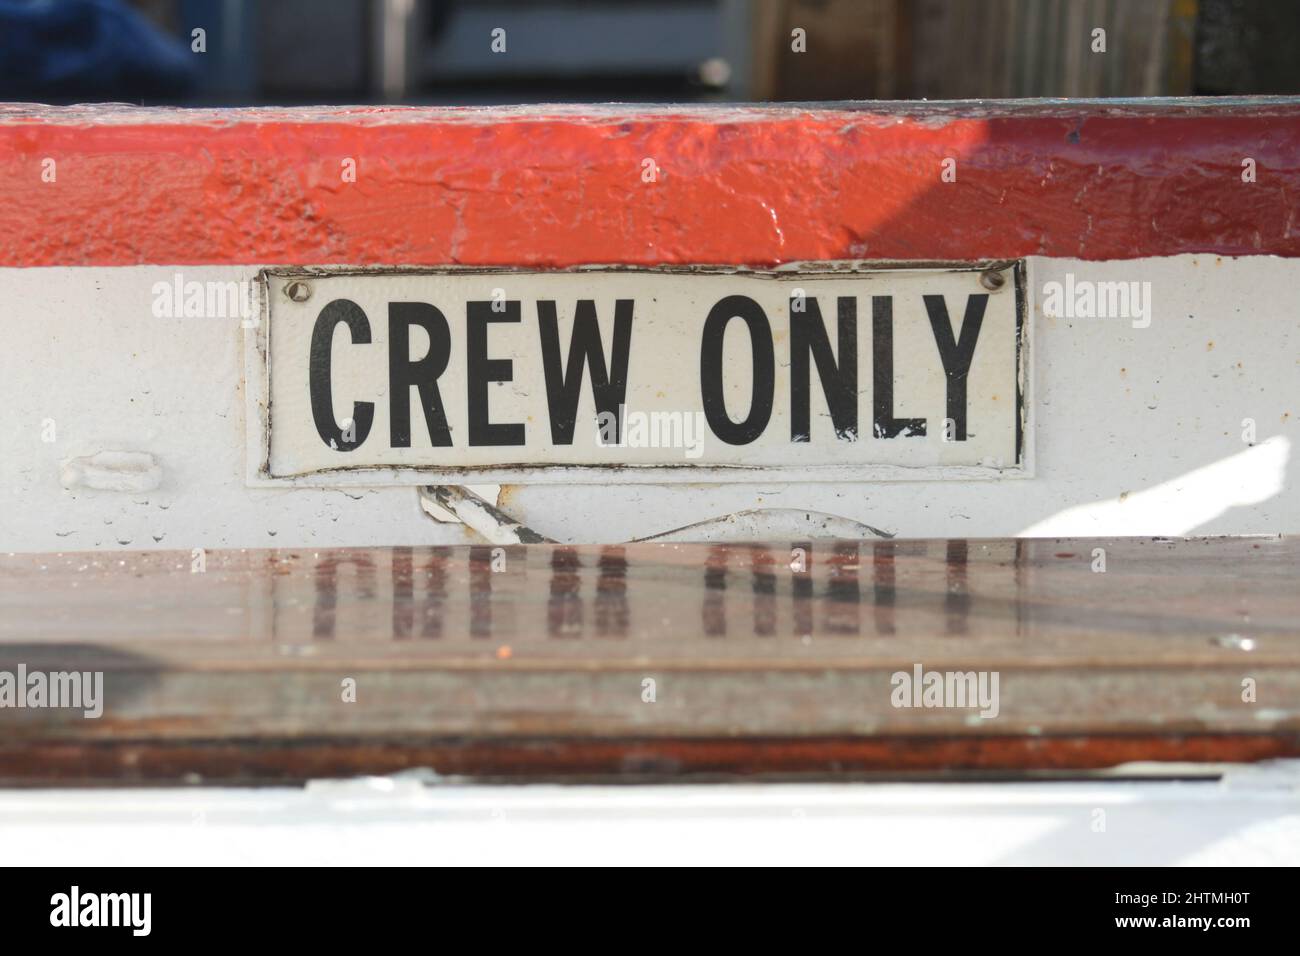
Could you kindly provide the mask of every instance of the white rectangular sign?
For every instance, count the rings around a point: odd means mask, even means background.
[[[458,269],[433,271],[273,270],[263,274],[266,308],[252,381],[260,402],[254,443],[258,479],[310,479],[310,484],[372,484],[482,481],[859,480],[993,477],[1024,473],[1026,324],[1021,263],[879,270],[839,263],[783,270],[591,268],[545,272]]]

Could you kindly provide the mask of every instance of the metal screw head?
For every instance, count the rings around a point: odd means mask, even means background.
[[[310,285],[306,281],[300,280],[296,280],[288,283],[284,287],[284,293],[291,301],[299,303],[307,301],[311,296],[312,291]]]
[[[980,282],[983,287],[991,291],[996,291],[1000,289],[1005,285],[1006,279],[1005,274],[999,271],[990,270],[981,274],[980,278]]]

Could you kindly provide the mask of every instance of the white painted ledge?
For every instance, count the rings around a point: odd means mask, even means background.
[[[1294,770],[1274,775],[1242,768],[1243,781],[926,784],[748,784],[633,786],[529,786],[433,785],[393,778],[317,783],[305,789],[28,790],[0,792],[0,839],[8,863],[19,865],[228,865],[551,864],[634,865],[750,864],[953,865],[1294,865],[1300,862],[1300,791]]]

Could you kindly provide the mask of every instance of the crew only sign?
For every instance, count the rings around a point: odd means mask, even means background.
[[[1017,269],[956,269],[749,272],[592,269],[542,273],[475,271],[271,275],[266,278],[267,321],[262,337],[265,411],[260,417],[264,478],[423,474],[512,480],[548,474],[580,480],[702,480],[701,469],[736,480],[769,478],[779,471],[822,469],[836,477],[974,477],[1014,472],[1023,466],[1024,331]]]

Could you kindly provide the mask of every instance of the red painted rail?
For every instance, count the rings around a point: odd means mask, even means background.
[[[583,263],[703,263],[768,265],[808,259],[962,260],[1043,255],[1104,259],[1189,253],[1300,255],[1300,228],[1293,224],[1300,190],[1300,99],[1226,101],[1063,102],[734,107],[546,107],[479,109],[423,108],[195,111],[122,107],[0,107],[0,266],[172,264],[462,264],[560,267]],[[956,182],[942,180],[947,159],[955,160]],[[1242,181],[1245,160],[1254,160],[1255,182]],[[343,178],[345,160],[355,162],[355,182]]]

